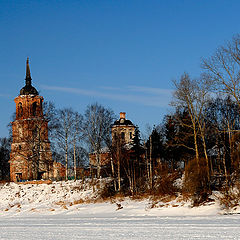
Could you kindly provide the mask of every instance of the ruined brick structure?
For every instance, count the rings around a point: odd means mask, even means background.
[[[135,130],[136,127],[134,125],[130,120],[126,119],[126,113],[124,112],[120,112],[120,118],[114,122],[111,128],[112,142],[114,145],[115,141],[119,141],[129,146],[132,141],[133,141]],[[110,161],[111,156],[108,148],[103,148],[102,150],[101,148],[100,161],[100,165],[103,166],[107,165]],[[96,152],[95,154],[94,152],[89,154],[89,161],[91,166],[97,166],[96,157]]]
[[[12,124],[12,141],[10,159],[10,177],[11,181],[27,180],[48,179],[52,177],[53,169],[52,154],[50,148],[50,143],[48,139],[48,123],[46,119],[44,119],[42,105],[43,101],[43,97],[38,95],[38,91],[31,85],[31,77],[29,64],[29,60],[27,58],[26,71],[26,84],[20,91],[20,95],[15,98],[16,108],[16,120]]]
[[[99,160],[101,166],[104,166],[108,164],[110,160],[110,158],[111,156],[108,148],[103,148],[100,153]],[[93,167],[97,166],[97,157],[95,152],[93,152],[89,154],[89,161],[91,166]]]
[[[131,143],[133,139],[135,131],[135,127],[131,121],[126,119],[126,113],[124,112],[120,112],[120,119],[115,121],[111,128],[112,134],[112,141],[114,141],[114,138],[120,138],[127,144]]]
[[[58,162],[55,162],[54,160],[53,165],[53,179],[58,180],[63,180],[67,177],[65,177],[66,171],[65,167],[62,163]]]

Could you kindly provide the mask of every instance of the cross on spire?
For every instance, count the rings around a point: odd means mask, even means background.
[[[31,79],[32,81],[30,70],[29,62],[29,58],[28,56],[26,63],[26,76],[25,81],[26,79],[26,85],[29,86],[31,85]]]

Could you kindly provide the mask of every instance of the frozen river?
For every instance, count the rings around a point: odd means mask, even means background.
[[[68,240],[75,239],[113,240],[124,239],[128,240],[135,239],[139,240],[144,239],[150,240],[155,239],[173,240],[176,239],[209,239],[213,240],[228,239],[240,239],[240,215],[197,216],[181,217],[152,217],[148,216],[134,217],[110,217],[106,218],[102,217],[82,217],[78,214],[74,215],[60,214],[54,215],[33,215],[18,217],[19,216],[4,217],[0,217],[0,239],[35,240],[50,240],[64,239]]]

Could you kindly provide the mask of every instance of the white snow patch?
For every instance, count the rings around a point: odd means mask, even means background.
[[[23,215],[24,214],[37,214],[41,213],[46,214],[57,214],[62,213],[73,214],[80,214],[85,217],[94,216],[102,216],[102,215],[111,217],[124,216],[192,216],[215,215],[224,213],[217,201],[209,203],[199,207],[191,207],[191,202],[184,202],[178,198],[172,200],[167,202],[157,201],[153,201],[150,199],[146,199],[139,201],[127,198],[123,201],[114,199],[112,202],[108,201],[104,202],[99,200],[97,203],[92,203],[99,198],[99,193],[104,186],[105,180],[99,180],[95,187],[91,187],[90,180],[86,181],[77,180],[79,181],[68,181],[54,182],[51,184],[23,184],[9,183],[0,185],[0,214],[3,216],[10,216],[13,214]]]
[[[124,200],[118,199],[111,202],[86,203],[80,204],[81,201],[85,201],[97,199],[104,183],[100,181],[96,185],[94,190],[88,181],[69,181],[67,182],[54,182],[51,184],[27,184],[25,185],[12,183],[0,185],[0,239],[7,240],[12,239],[25,240],[40,239],[47,240],[64,239],[68,240],[75,239],[93,240],[102,239],[109,240],[116,239],[157,240],[162,239],[166,240],[189,239],[209,239],[213,240],[226,239],[240,239],[239,215],[222,215],[222,211],[217,201],[198,207],[191,208],[191,202],[186,202],[180,201],[180,197],[168,202],[154,201],[147,199],[140,201],[135,201],[128,198]]]

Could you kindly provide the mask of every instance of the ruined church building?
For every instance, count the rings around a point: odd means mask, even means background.
[[[39,95],[38,91],[32,86],[32,81],[29,64],[29,59],[27,59],[26,68],[26,82],[24,87],[20,90],[20,94],[14,100],[16,104],[16,119],[12,123],[12,141],[10,159],[10,177],[11,181],[48,179],[53,176],[53,167],[52,154],[50,148],[50,143],[48,137],[48,123],[46,119],[44,119],[43,112],[43,97]]]

